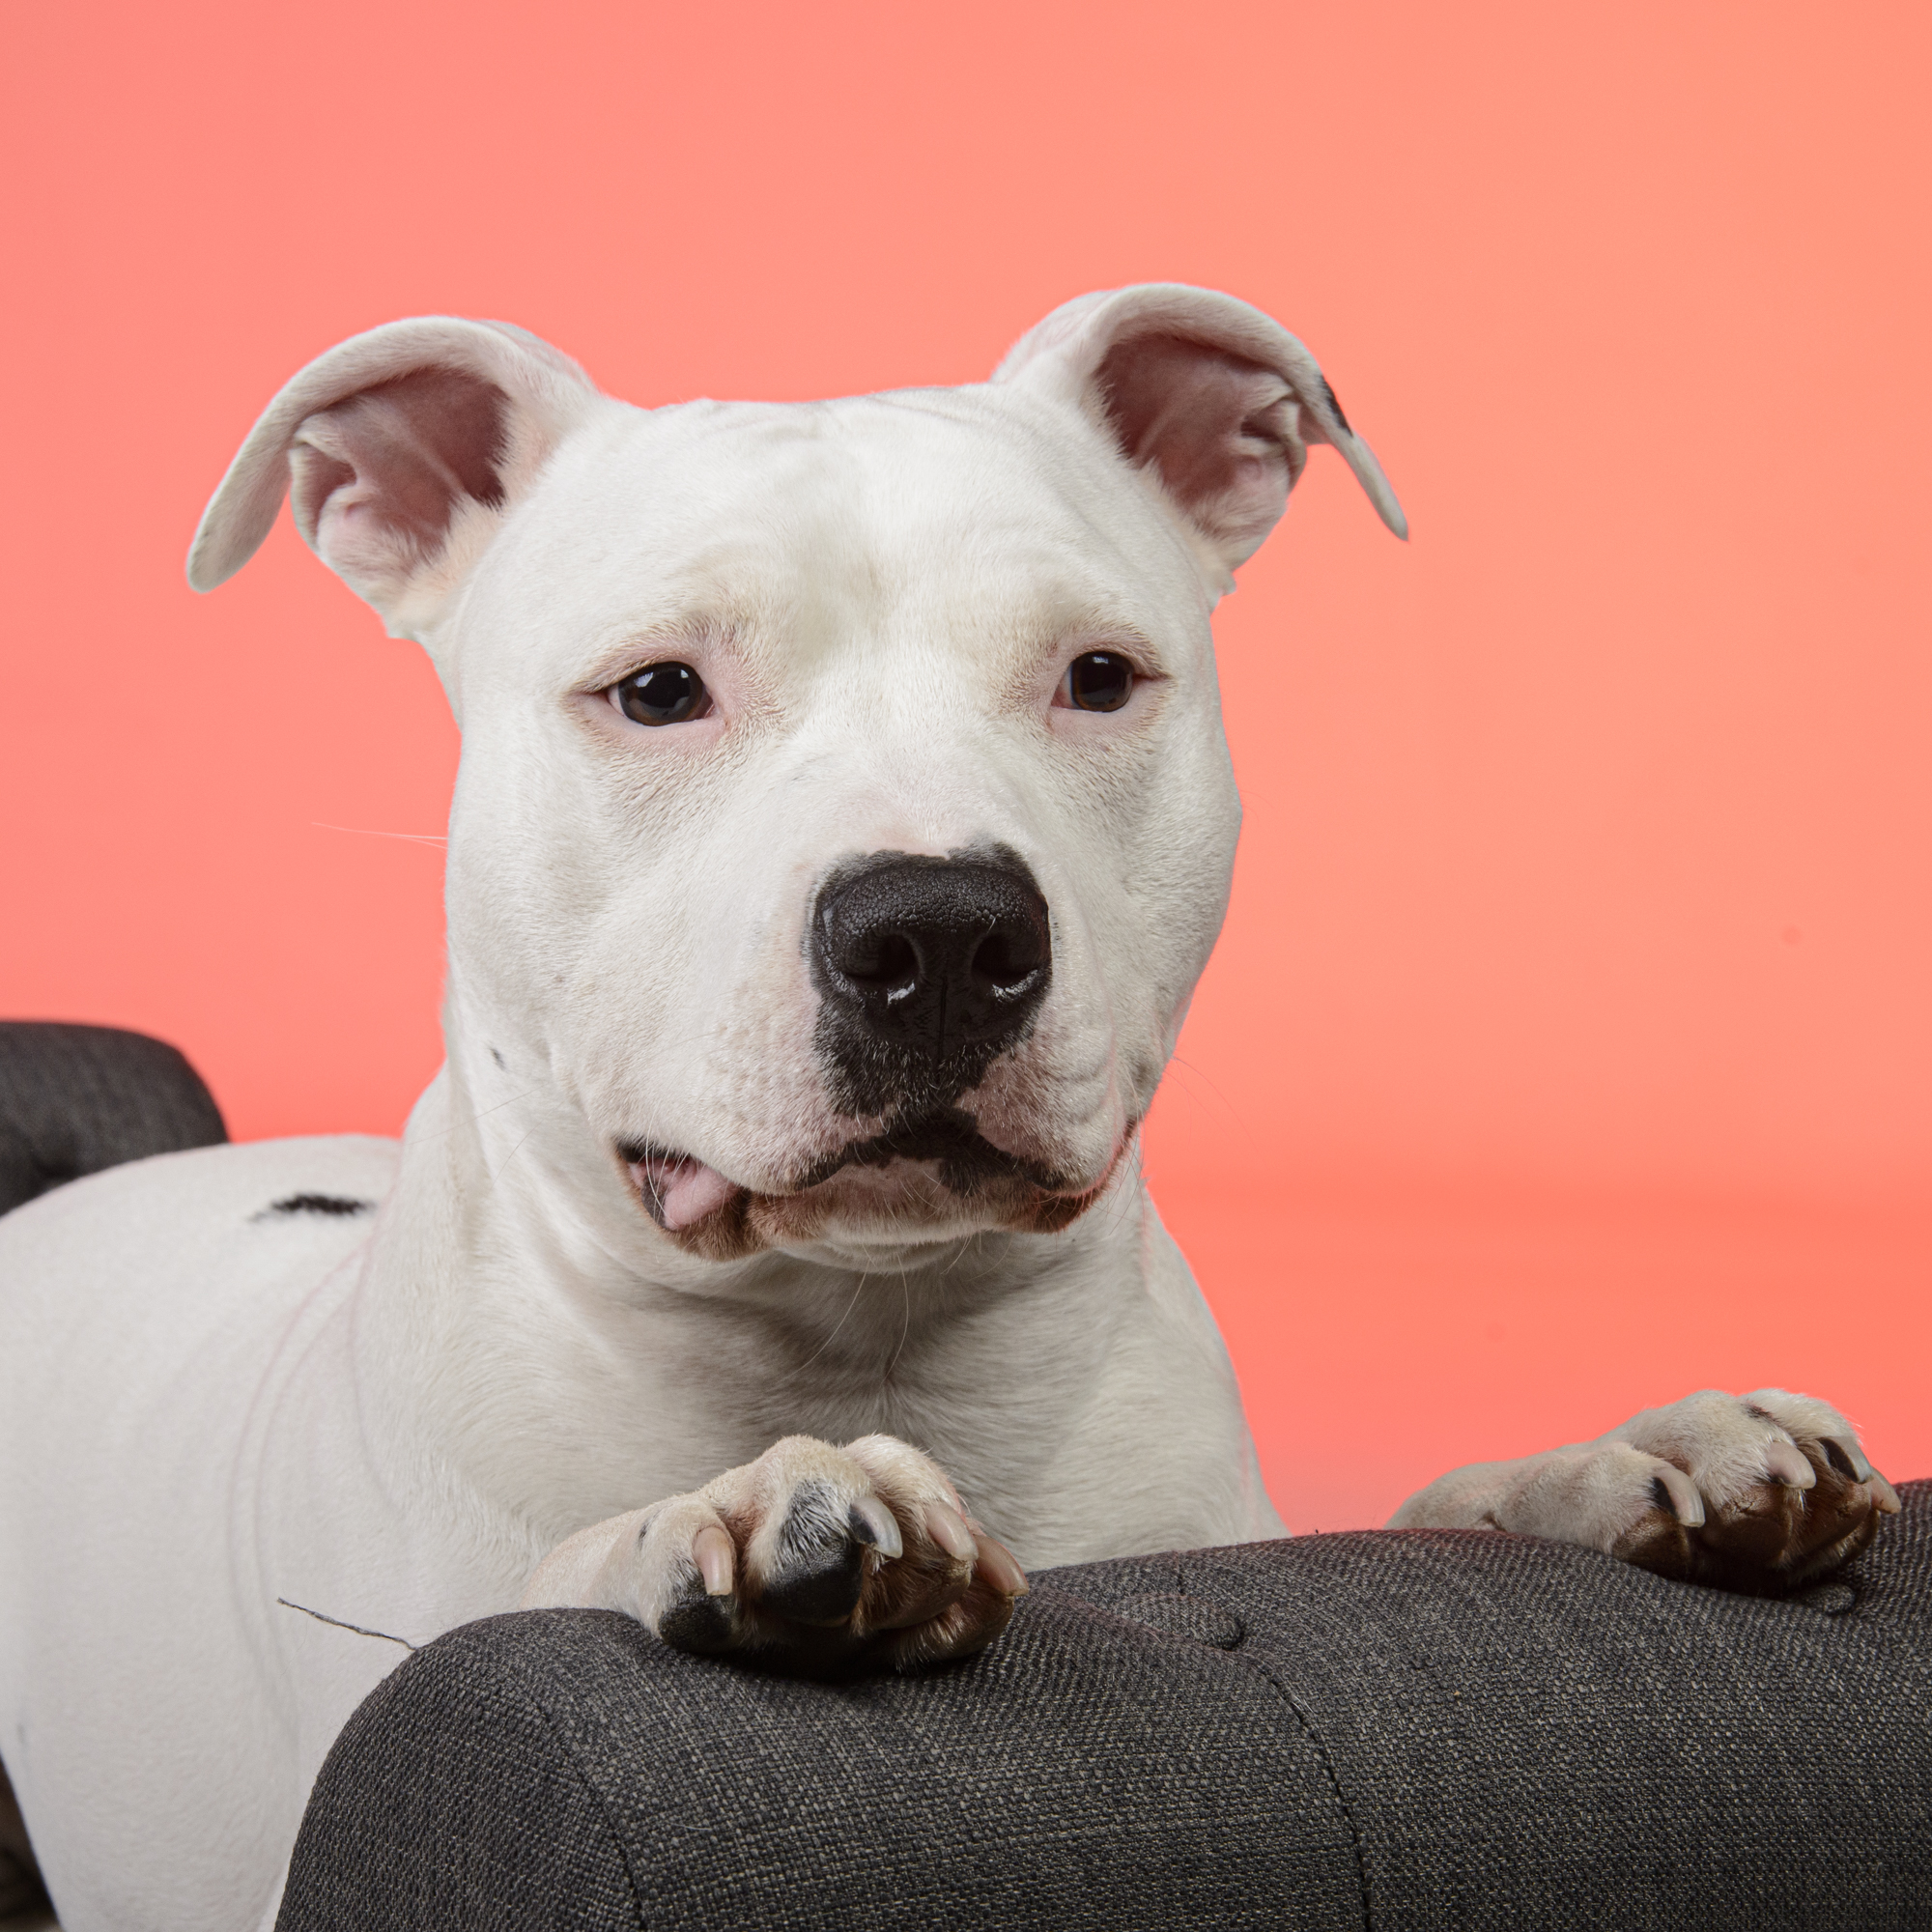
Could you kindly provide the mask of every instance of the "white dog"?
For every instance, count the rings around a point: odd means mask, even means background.
[[[295,378],[249,435],[195,538],[190,581],[215,586],[264,540],[284,495],[320,557],[435,660],[465,735],[448,844],[447,1062],[395,1144],[354,1137],[222,1148],[149,1160],[54,1192],[0,1226],[0,1748],[67,1927],[245,1928],[268,1921],[313,1774],[347,1715],[412,1642],[518,1603],[618,1607],[687,1649],[757,1653],[770,1667],[916,1666],[983,1645],[1025,1587],[1021,1567],[1278,1535],[1216,1327],[1140,1183],[1134,1143],[1223,915],[1239,815],[1216,702],[1209,612],[1280,515],[1311,443],[1332,444],[1399,535],[1397,502],[1307,351],[1264,315],[1223,295],[1155,286],[1077,299],[1025,336],[988,384],[804,405],[689,404],[647,412],[602,397],[570,360],[516,328],[451,320],[406,321],[344,343]],[[1861,1546],[1892,1496],[1833,1408],[1772,1392],[1690,1397],[1591,1444],[1444,1477],[1396,1520],[1529,1531],[1750,1588],[1820,1575]]]

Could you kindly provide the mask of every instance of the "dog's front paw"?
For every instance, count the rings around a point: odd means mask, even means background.
[[[1868,1462],[1852,1426],[1829,1404],[1777,1389],[1739,1397],[1710,1390],[1642,1413],[1600,1439],[1506,1463],[1480,1465],[1446,1476],[1406,1503],[1390,1526],[1487,1526],[1587,1545],[1666,1577],[1757,1595],[1782,1595],[1822,1579],[1867,1547],[1881,1516],[1898,1511],[1897,1494]]]
[[[1782,1594],[1818,1580],[1842,1566],[1870,1543],[1881,1516],[1898,1511],[1897,1493],[1867,1461],[1854,1428],[1830,1404],[1770,1388],[1740,1398],[1711,1390],[1640,1414],[1607,1438],[1655,1464],[1647,1499],[1629,1498],[1632,1507],[1611,1547],[1613,1554],[1663,1576],[1756,1594]]]
[[[914,1670],[981,1649],[1004,1628],[1027,1581],[1012,1555],[973,1521],[950,1481],[930,1459],[895,1438],[872,1435],[839,1448],[807,1437],[785,1437],[759,1458],[695,1492],[586,1529],[553,1552],[531,1579],[523,1606],[604,1606],[633,1614],[674,1647],[707,1655],[731,1654],[779,1671],[810,1674],[855,1666]]]

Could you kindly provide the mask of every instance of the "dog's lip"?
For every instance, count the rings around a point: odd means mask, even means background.
[[[710,1215],[745,1190],[694,1155],[652,1145],[620,1149],[630,1177],[652,1218],[668,1232],[678,1232]]]
[[[622,1142],[617,1150],[643,1206],[660,1227],[676,1234],[742,1199],[790,1200],[809,1194],[851,1167],[884,1168],[899,1163],[937,1163],[942,1180],[954,1194],[969,1195],[977,1182],[995,1179],[1017,1180],[1048,1196],[1084,1197],[1105,1182],[1077,1182],[997,1147],[980,1130],[974,1116],[947,1107],[870,1135],[857,1135],[784,1184],[757,1189],[739,1184],[693,1153],[653,1143]],[[1106,1172],[1110,1175],[1120,1156],[1118,1147]]]
[[[970,1193],[975,1183],[992,1179],[1016,1179],[1049,1194],[1085,1192],[1063,1177],[994,1144],[980,1128],[976,1117],[955,1106],[934,1108],[908,1121],[896,1122],[870,1135],[856,1135],[797,1177],[785,1195],[805,1194],[849,1167],[885,1167],[898,1161],[938,1164],[942,1180],[955,1193]]]

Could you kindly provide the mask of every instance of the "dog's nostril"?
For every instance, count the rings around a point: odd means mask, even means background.
[[[890,992],[903,986],[908,986],[917,980],[920,966],[918,953],[910,940],[900,933],[866,934],[845,948],[837,963],[847,978],[866,986],[883,987]]]
[[[970,967],[973,978],[1001,993],[1021,991],[1041,964],[1041,950],[1037,933],[1029,926],[1016,929],[997,928],[979,944]]]

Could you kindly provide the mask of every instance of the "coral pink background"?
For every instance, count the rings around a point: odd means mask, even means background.
[[[1927,620],[1927,13],[1921,6],[1283,4],[685,7],[340,1],[325,13],[211,0],[156,8],[75,3],[16,16],[0,104],[10,184],[4,717],[0,717],[0,1012],[132,1024],[178,1041],[209,1076],[239,1136],[395,1127],[438,1060],[439,846],[445,809],[457,746],[432,673],[279,529],[252,569],[210,600],[187,592],[181,565],[195,516],[255,412],[311,354],[375,322],[426,310],[515,319],[569,349],[610,390],[645,404],[701,393],[790,397],[980,377],[1031,321],[1079,290],[1160,277],[1232,289],[1305,336],[1386,465],[1416,530],[1398,546],[1325,452],[1219,621],[1230,729],[1249,809],[1232,918],[1148,1137],[1153,1186],[1225,1322],[1276,1495],[1294,1527],[1372,1521],[1440,1466],[1575,1437],[1694,1385],[1785,1382],[1834,1396],[1894,1475],[1932,1474],[1932,629]]]

